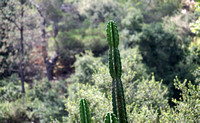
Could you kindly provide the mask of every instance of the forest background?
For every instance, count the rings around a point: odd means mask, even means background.
[[[191,0],[1,0],[0,3],[0,123],[37,123],[60,122],[74,123],[79,122],[79,116],[78,105],[81,98],[87,99],[90,107],[93,123],[102,122],[107,112],[112,111],[111,100],[111,79],[108,68],[108,45],[106,39],[106,23],[110,20],[114,20],[118,26],[120,39],[119,47],[122,60],[122,79],[124,86],[127,109],[128,119],[130,123],[135,122],[200,122],[200,41],[199,37],[200,23],[199,17],[200,13],[199,8],[199,2]]]

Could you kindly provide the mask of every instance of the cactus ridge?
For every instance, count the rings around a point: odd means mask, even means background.
[[[108,21],[107,28],[107,39],[109,46],[110,50],[109,48],[109,68],[111,77],[114,78],[121,77],[121,65],[120,56],[118,48],[119,42],[119,37],[117,27],[115,23],[113,22],[115,21],[110,21],[109,23]]]
[[[112,113],[107,113],[105,120],[105,123],[117,123],[117,119],[115,115]]]
[[[114,21],[109,21],[107,25],[107,30],[106,28],[107,34],[107,39],[109,47],[109,71],[112,78],[112,99],[113,111],[117,118],[119,123],[127,123],[127,118],[125,100],[124,96],[123,85],[121,79],[122,70],[121,63],[120,54],[118,49],[119,41],[119,36],[118,32],[117,27]]]
[[[86,100],[87,99],[82,99],[80,100],[79,109],[80,117],[81,121],[80,119],[81,123],[91,123],[91,118],[88,104]]]

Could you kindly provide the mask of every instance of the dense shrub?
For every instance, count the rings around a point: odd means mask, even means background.
[[[195,84],[196,84],[200,85],[200,67],[198,67],[198,68],[194,70],[193,75],[195,78]]]
[[[75,90],[70,92],[73,93],[73,97],[69,96],[68,99],[65,100],[66,104],[66,109],[69,113],[67,119],[66,117],[67,123],[75,123],[79,121],[79,102],[81,98],[83,98],[87,99],[89,106],[91,114],[92,120],[94,122],[99,122],[101,123],[105,117],[106,114],[112,110],[111,107],[111,98],[106,98],[104,93],[101,92],[97,87],[89,85],[90,84],[77,84],[77,83],[70,85],[69,89],[70,88],[74,88],[69,90]]]
[[[75,82],[84,83],[84,84],[88,83],[93,84],[92,81],[92,74],[98,69],[96,68],[100,68],[102,64],[101,59],[99,58],[94,57],[92,53],[88,51],[87,50],[85,54],[82,53],[81,55],[76,55],[76,62],[74,64],[75,69],[75,73],[71,75],[71,77],[67,79],[68,81]]]
[[[84,30],[84,31],[81,38],[78,40],[81,40],[83,43],[86,50],[91,50],[94,54],[95,56],[99,56],[99,55],[104,53],[108,48],[106,40],[106,35],[103,30],[105,29],[105,24],[103,23],[101,23],[95,28],[90,24],[88,28]]]
[[[0,83],[7,82],[2,86],[0,88],[0,95],[1,93],[0,102],[0,122],[4,123],[17,122],[38,122],[45,123],[50,121],[50,115],[52,118],[56,118],[61,121],[62,120],[62,116],[67,115],[67,114],[64,107],[64,103],[62,100],[65,98],[61,95],[64,95],[64,90],[62,93],[60,86],[61,85],[63,86],[64,83],[60,83],[63,81],[59,81],[52,83],[50,83],[46,80],[39,81],[35,81],[33,87],[30,89],[26,83],[26,93],[24,94],[21,93],[21,85],[16,76],[10,79],[6,80],[1,80]]]
[[[1,97],[0,98],[0,102],[8,101],[10,102],[15,101],[22,96],[21,91],[20,81],[18,79],[16,74],[14,74],[10,77],[8,78],[10,79],[5,79],[0,81],[1,84],[0,89],[0,93]],[[26,85],[25,85],[26,87],[28,86]]]
[[[124,13],[125,13],[124,17],[121,22],[122,27],[123,27],[120,33],[120,36],[122,43],[120,47],[121,48],[122,46],[123,50],[125,48],[135,47],[136,41],[139,40],[139,36],[141,31],[142,31],[142,27],[144,22],[144,19],[142,13],[139,9],[132,7],[130,7],[126,9]]]
[[[129,87],[125,87],[125,93],[127,108],[129,122],[148,122],[157,121],[158,119],[158,115],[159,115],[161,111],[160,109],[165,110],[167,110],[169,106],[168,102],[167,93],[167,88],[163,86],[161,82],[156,82],[154,76],[151,76],[153,77],[149,80],[136,81],[132,83],[129,83]],[[70,95],[69,96],[67,100],[66,98],[66,109],[69,113],[69,116],[65,118],[68,122],[75,122],[79,121],[79,111],[78,109],[79,101],[82,97],[88,100],[89,104],[91,110],[90,111],[94,122],[103,122],[103,120],[107,111],[111,111],[111,99],[110,94],[111,96],[110,90],[105,92],[106,93],[102,93],[102,87],[100,86],[90,86],[88,83],[87,85],[81,84],[72,84],[69,88]]]
[[[148,2],[145,3],[149,5],[146,5],[144,9],[145,11],[143,13],[145,22],[147,23],[158,22],[162,20],[162,18],[168,15],[172,15],[176,10],[177,12],[182,3],[182,0],[153,0],[153,1],[148,3]]]
[[[80,40],[76,40],[76,34],[80,32],[79,30],[75,29],[72,30],[64,32],[59,32],[56,38],[56,40],[60,41],[56,44],[58,47],[58,51],[64,60],[65,59],[70,58],[77,53],[79,53],[83,47],[83,45],[81,41]]]
[[[173,99],[173,101],[176,105],[174,109],[169,109],[166,111],[162,111],[160,118],[160,121],[167,122],[196,122],[194,123],[200,122],[200,109],[200,100],[199,102],[200,96],[200,87],[198,84],[197,86],[192,84],[191,82],[187,82],[187,80],[183,81],[185,82],[181,82],[177,79],[179,78],[175,78],[175,87],[181,91],[181,97],[179,100]]]
[[[125,18],[123,18],[121,22],[123,27],[131,32],[128,33],[133,34],[136,32],[141,31],[142,27],[142,24],[144,20],[142,19],[144,19],[142,14],[140,10],[133,7],[131,7],[127,9],[126,12],[127,16],[126,14]]]
[[[187,60],[191,60],[188,62],[195,64],[200,64],[200,39],[199,38],[195,38],[197,39],[193,41],[190,43],[189,49],[188,47],[189,51],[189,54]]]
[[[137,48],[133,49],[130,49],[124,50],[121,52],[122,66],[122,80],[125,88],[126,88],[130,85],[129,84],[137,80],[141,80],[148,77],[147,73],[148,69],[142,62],[142,58]],[[108,66],[103,64],[101,66],[97,68],[95,72],[92,76],[92,80],[96,86],[100,87],[101,88],[103,92],[108,92],[106,91],[111,90],[111,85],[112,81],[110,76]]]
[[[83,0],[85,1],[80,1],[78,5],[79,9],[78,9],[80,14],[83,16],[84,16],[90,20],[90,22],[91,22],[96,26],[101,22],[105,22],[117,16],[117,13],[120,12],[119,9],[120,8],[118,4],[117,5],[117,1],[113,0]]]
[[[191,84],[191,82],[188,83],[187,81],[181,82],[176,78],[175,81],[175,87],[181,91],[181,97],[179,100],[173,99],[173,101],[176,105],[174,108],[169,106],[168,101],[167,94],[168,92],[166,87],[162,85],[162,82],[156,82],[153,74],[151,79],[140,81],[136,81],[130,84],[129,88],[125,88],[126,92],[125,96],[126,98],[128,118],[129,122],[149,123],[150,122],[199,122],[199,113],[200,105],[199,98],[200,86]],[[72,84],[70,87],[70,91],[76,95],[72,94],[66,101],[66,110],[69,111],[69,116],[65,118],[67,122],[78,122],[79,120],[78,106],[80,98],[84,98],[88,100],[91,111],[93,121],[103,123],[103,119],[105,116],[105,112],[110,111],[111,107],[110,93],[108,91],[108,98],[102,93],[100,88],[94,86],[79,84]]]
[[[151,70],[155,72],[156,77],[159,77],[159,79],[164,79],[164,83],[166,83],[166,79],[169,83],[171,77],[172,79],[174,76],[174,71],[177,64],[182,60],[183,56],[183,52],[181,48],[181,46],[180,48],[177,41],[177,37],[174,34],[169,32],[165,30],[161,24],[149,24],[151,25],[144,26],[143,29],[140,39],[139,44],[140,53],[141,52],[143,57],[143,61]]]
[[[153,110],[158,111],[160,108],[165,109],[168,104],[168,100],[167,96],[168,92],[167,87],[163,86],[162,83],[163,82],[156,81],[153,75],[152,74],[152,78],[150,79],[139,81],[137,81],[131,84],[130,85],[127,89],[126,92],[126,96],[129,104],[134,103],[135,106],[136,104],[138,108],[145,106],[146,106],[149,108],[151,107]],[[133,93],[130,93],[131,92]]]

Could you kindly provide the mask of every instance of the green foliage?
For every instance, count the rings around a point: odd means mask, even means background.
[[[199,33],[200,27],[199,28],[200,24],[200,18],[198,18],[198,21],[197,19],[195,23],[190,23],[190,28],[192,32],[198,36],[199,36],[200,32]]]
[[[191,82],[188,83],[186,79],[182,84],[176,77],[175,82],[175,84],[174,82],[176,88],[180,90],[181,90],[181,97],[180,101],[175,100],[177,99],[172,100],[177,104],[175,111],[178,112],[180,112],[175,115],[176,118],[177,116],[178,121],[192,122],[199,122],[200,120],[200,110],[199,112],[200,107],[200,103],[199,98],[200,100],[200,94],[199,89],[200,91],[200,87],[198,84],[197,86],[192,84]]]
[[[164,30],[161,24],[151,24],[149,25],[144,27],[140,38],[139,44],[139,48],[142,54],[144,63],[153,71],[155,72],[155,75],[157,75],[161,78],[164,79],[164,82],[170,78],[173,78],[173,72],[177,63],[182,60],[183,56],[183,52],[181,48],[178,44],[177,39],[175,35],[169,32]]]
[[[117,119],[115,115],[112,113],[107,113],[105,120],[105,123],[117,123]]]
[[[67,58],[67,55],[71,55],[69,53],[70,53],[73,55],[72,53],[74,52],[74,54],[84,50],[91,50],[96,56],[100,54],[104,53],[107,48],[107,42],[106,44],[105,33],[101,31],[105,28],[103,23],[101,23],[96,27],[94,28],[91,23],[86,20],[83,23],[80,30],[80,27],[76,29],[71,29],[70,31],[64,32],[60,32],[58,36],[57,37],[58,43],[58,47],[62,49],[59,49],[64,51],[60,51],[63,55],[65,52],[64,58]],[[70,52],[66,54],[67,51]]]
[[[86,100],[87,99],[81,99],[80,102],[79,107],[80,119],[81,123],[91,123],[91,118],[88,104]]]
[[[190,24],[190,28],[192,33],[196,34],[198,37],[200,34],[199,30],[200,32],[200,18],[198,18],[195,22],[191,23]],[[200,9],[200,1],[196,1],[196,5],[195,8],[196,6],[196,10],[199,14],[200,10],[199,7]]]
[[[200,83],[200,67],[199,67],[195,70],[194,70],[193,74],[195,78],[195,83],[198,84]]]
[[[108,122],[112,119],[116,123],[119,118],[119,113],[114,112],[117,117],[114,119],[114,114],[110,113],[106,114],[117,107],[111,105],[112,85],[119,86],[115,91],[123,98],[122,80],[124,88],[124,96],[126,103],[122,100],[127,110],[128,123],[137,122],[141,123],[152,122],[200,122],[199,91],[200,75],[199,60],[200,46],[198,37],[199,35],[199,20],[196,16],[199,10],[195,11],[187,10],[189,6],[181,6],[183,0],[130,0],[126,1],[120,0],[31,0],[39,7],[43,17],[39,16],[38,11],[30,3],[23,0],[0,0],[0,7],[0,96],[0,122],[5,123],[38,122],[45,123],[55,119],[56,123],[61,122],[76,123],[80,121],[79,108],[79,101],[83,98],[87,99],[88,103],[87,109],[91,111],[91,122]],[[38,76],[42,77],[41,71],[45,69],[42,59],[35,65],[35,57],[31,58],[31,68],[28,59],[33,56],[29,55],[33,48],[39,51],[33,52],[36,56],[41,58],[40,54],[41,52],[40,46],[48,46],[47,51],[53,51],[57,50],[59,57],[59,61],[56,67],[62,71],[61,75],[57,73],[57,77],[67,77],[71,74],[70,78],[66,81],[62,80],[49,82],[44,79],[35,81],[29,77],[30,75],[27,71],[34,72]],[[26,94],[21,94],[21,87],[18,76],[13,76],[3,79],[11,75],[13,70],[18,70],[21,56],[19,55],[20,47],[18,40],[20,34],[15,30],[22,25],[24,26],[24,41],[25,53],[24,60],[26,80],[30,84],[25,84],[27,90]],[[116,42],[109,41],[110,52],[109,59],[106,58],[100,59],[101,55],[106,56],[106,52],[108,48],[105,31],[102,31],[105,27],[104,23],[110,19],[114,19],[118,24],[121,35],[119,38],[116,28],[113,32],[117,35],[109,38],[116,39]],[[41,30],[45,28],[42,23],[42,19],[46,19],[46,42],[41,42]],[[186,78],[193,81],[189,82],[181,82],[176,78],[173,83],[174,75],[178,75],[181,81]],[[24,8],[24,14],[23,18],[18,17],[21,11],[22,5]],[[122,65],[120,61],[118,46],[121,43],[119,47],[121,55]],[[41,67],[41,69],[32,69],[32,65],[35,67]],[[192,31],[195,35],[190,34],[189,26]],[[174,107],[170,107],[171,102],[174,102]],[[107,64],[108,59],[110,62],[110,68]],[[176,99],[171,100],[172,94]],[[155,72],[155,76],[149,74]],[[199,8],[199,2],[196,7]],[[118,100],[115,101],[117,106]],[[118,42],[119,39],[123,42]],[[112,79],[114,84],[111,83]]]
[[[20,81],[19,80],[12,82],[12,81],[10,82],[6,81],[6,85],[2,86],[0,90],[1,98],[0,96],[0,101],[2,102],[7,101],[11,101],[9,102],[15,101],[22,96],[21,92]],[[6,80],[2,80],[2,82],[4,81]]]
[[[125,89],[125,93],[127,101],[127,111],[129,119],[129,122],[140,122],[138,123],[147,122],[199,122],[199,89],[199,85],[192,85],[191,83],[187,84],[187,82],[181,83],[176,77],[175,81],[175,85],[176,89],[179,89],[182,93],[182,97],[178,100],[173,100],[176,104],[175,108],[170,108],[168,101],[167,94],[168,92],[166,87],[162,85],[162,82],[155,81],[155,77],[153,75],[152,78],[148,80],[136,81],[131,84]],[[101,89],[94,86],[85,85],[77,86],[77,83],[74,87],[79,91],[74,91],[71,93],[79,94],[82,98],[86,98],[90,100],[93,98],[89,105],[90,105],[90,109],[93,109],[93,106],[99,105],[99,94]],[[71,103],[67,102],[67,108],[72,110],[68,110],[70,114],[68,118],[74,117],[73,113],[77,114],[77,119],[71,120],[68,122],[74,122],[78,121],[78,102],[80,97],[75,99],[78,101],[72,101]],[[94,120],[94,122],[102,122],[101,116],[100,120]],[[106,110],[106,106],[101,109],[101,113],[103,113],[105,108]],[[102,104],[99,108],[109,102],[109,101]],[[101,99],[107,100],[105,96]],[[92,117],[100,116],[97,114]],[[97,109],[92,110],[95,112]]]
[[[21,85],[17,77],[13,75],[13,77],[7,80],[3,80],[0,81],[0,83],[4,83],[4,81],[7,83],[0,87],[0,92],[1,96],[0,101],[0,122],[6,122],[4,123],[15,122],[39,122],[43,123],[51,121],[50,120],[50,115],[52,118],[56,118],[60,121],[61,121],[63,116],[66,115],[62,96],[60,96],[60,85],[65,83],[56,82],[51,84],[49,84],[47,80],[40,81],[36,82],[35,80],[35,84],[31,90],[26,83],[26,85],[25,85],[27,92],[24,94],[21,93]]]
[[[12,65],[13,62],[12,61],[13,56],[15,52],[13,49],[12,45],[5,41],[5,39],[0,38],[1,42],[0,43],[0,68],[1,66],[0,73],[0,79],[3,79],[3,77],[7,77],[9,76],[11,72],[10,67],[14,67]]]
[[[187,82],[187,80],[183,81],[185,82],[180,82],[176,76],[175,80],[175,87],[181,91],[181,97],[179,100],[175,99],[173,99],[173,101],[176,105],[177,106],[173,109],[168,109],[168,111],[162,111],[160,119],[160,121],[166,122],[199,122],[200,116],[200,106],[199,95],[200,86],[198,85],[194,85],[190,82]]]
[[[11,68],[13,67],[12,63],[13,63],[12,59],[14,54],[16,53],[15,49],[13,49],[13,46],[10,40],[8,39],[11,37],[9,37],[12,31],[15,31],[15,26],[14,28],[13,24],[9,23],[8,19],[12,19],[14,14],[14,10],[13,9],[14,5],[9,2],[11,1],[7,0],[3,0],[1,1],[0,2],[0,35],[0,68],[0,79],[4,79],[2,78],[10,76],[11,72]],[[10,8],[8,11],[8,4],[10,4]],[[6,18],[3,14],[3,13],[6,14]]]
[[[123,64],[122,65],[122,77],[123,85],[126,91],[127,86],[128,88],[130,84],[131,83],[132,83],[138,80],[138,81],[142,81],[143,79],[148,78],[148,77],[147,73],[148,69],[142,62],[142,57],[139,52],[137,47],[133,49],[129,49],[123,50],[121,52],[121,59]],[[103,64],[97,68],[95,73],[93,73],[92,78],[94,84],[100,88],[102,92],[107,93],[107,92],[111,92],[112,88],[112,83],[109,81],[112,81],[112,79],[109,74],[109,69],[107,65]]]
[[[109,47],[109,71],[112,78],[112,99],[113,111],[114,113],[117,117],[119,121],[119,122],[123,123],[127,123],[126,105],[124,97],[123,85],[121,80],[122,70],[120,54],[118,49],[119,41],[119,36],[118,32],[117,27],[114,21],[109,21],[107,25],[107,30],[106,28],[107,35],[107,39]]]
[[[117,15],[119,11],[119,7],[116,1],[114,0],[83,0],[85,1],[80,1],[78,5],[79,7],[78,6],[79,10],[79,13],[83,16],[84,16],[90,20],[90,22],[92,22],[96,27],[101,22],[105,22],[117,16]]]
[[[64,60],[65,59],[70,58],[77,53],[79,53],[83,47],[83,45],[81,41],[80,40],[76,40],[75,35],[75,34],[79,33],[79,30],[71,30],[70,32],[66,31],[67,32],[59,32],[56,38],[56,40],[58,40],[59,41],[57,45],[59,49],[58,50],[60,51],[58,51]]]
[[[69,113],[67,119],[66,117],[67,123],[75,123],[80,121],[79,108],[79,102],[81,98],[87,99],[87,100],[91,114],[92,123],[93,122],[99,122],[101,123],[104,118],[106,114],[106,112],[110,112],[112,110],[111,103],[110,104],[111,100],[110,95],[109,98],[106,98],[105,94],[100,91],[100,89],[94,86],[92,86],[88,84],[80,84],[74,83],[76,84],[72,84],[68,87],[72,94],[65,100],[66,104],[66,109],[68,113]]]
[[[131,112],[129,118],[130,116],[129,122],[133,123],[131,122],[146,123],[151,123],[149,122],[154,123],[159,123],[158,118],[159,118],[159,114],[158,111],[155,110],[150,107],[149,107],[145,105],[144,105],[140,108],[137,107],[137,105],[133,106],[132,109],[133,111]],[[162,122],[161,120],[160,122]]]
[[[142,108],[140,107],[147,106],[149,109],[150,107],[156,111],[160,109],[160,108],[165,109],[168,104],[168,97],[167,99],[168,90],[164,85],[163,87],[162,82],[156,81],[154,75],[152,75],[151,79],[144,80],[140,81],[136,81],[131,84],[130,84],[128,88],[126,88],[125,94],[127,98],[127,104],[131,105],[133,102],[137,107],[138,108]],[[134,92],[135,93],[130,93],[130,92]]]
[[[182,2],[182,0],[153,0],[145,3],[148,5],[146,5],[144,9],[145,9],[144,14],[143,12],[145,22],[150,23],[154,22],[158,22],[162,20],[162,18],[168,15],[172,15],[176,10],[177,12],[179,8],[180,9]]]
[[[186,50],[188,46],[192,39],[191,32],[189,26],[190,22],[195,18],[196,18],[197,14],[193,13],[188,13],[190,12],[184,13],[177,12],[171,16],[166,16],[162,19],[163,21],[163,26],[164,30],[169,31],[169,32],[174,34],[176,37],[178,42],[181,42],[178,44],[182,46],[180,47],[185,50]]]
[[[76,55],[76,60],[74,64],[75,70],[75,74],[71,75],[71,77],[66,80],[76,82],[87,84],[85,83],[89,83],[93,85],[94,84],[92,80],[92,75],[97,69],[101,67],[102,63],[101,64],[101,59],[99,58],[93,57],[93,54],[91,52],[87,51],[86,52],[84,55],[83,53],[80,55]]]
[[[108,46],[107,48],[106,36],[105,32],[102,32],[103,29],[104,31],[105,25],[104,23],[100,23],[95,29],[90,23],[89,26],[89,27],[85,29],[82,35],[82,38],[80,39],[83,43],[86,50],[91,50],[94,54],[96,56],[105,52],[106,49],[107,51]]]
[[[130,31],[129,33],[131,34],[135,34],[133,33],[136,32],[141,31],[142,27],[142,24],[144,20],[143,16],[140,10],[133,7],[131,7],[126,10],[127,16],[126,14],[125,18],[123,18],[121,22],[123,27]]]
[[[192,60],[190,61],[196,64],[200,64],[200,58],[199,60],[200,56],[200,39],[198,38],[196,38],[196,41],[195,39],[192,43],[191,41],[189,48],[188,46],[189,51],[189,55],[188,56],[190,59],[187,60]]]
[[[158,118],[162,108],[162,110],[166,111],[169,107],[167,95],[168,92],[166,87],[161,84],[163,83],[155,81],[155,79],[153,75],[152,78],[148,80],[138,81],[133,82],[132,85],[130,82],[128,88],[125,88],[125,95],[127,102],[127,109],[129,120],[129,122],[148,122],[157,121]],[[100,91],[102,87],[98,87],[87,85],[81,85],[73,84],[68,88],[74,88],[69,90],[72,94],[68,97],[66,106],[69,113],[69,116],[66,118],[70,121],[67,122],[77,122],[79,121],[78,108],[78,101],[82,98],[87,98],[87,100],[92,100],[88,102],[91,110],[91,114],[94,118],[99,116],[102,112],[104,115],[102,117],[97,120],[94,120],[94,122],[102,122],[103,117],[107,114],[104,113],[111,110],[110,106],[108,111],[106,107],[107,106],[108,106],[110,99],[110,93],[108,93],[108,97],[107,99],[105,95],[103,95],[103,99]],[[101,101],[103,100],[108,100],[106,101]],[[101,100],[98,99],[101,97]],[[70,101],[70,100],[74,100],[75,101]],[[76,95],[80,95],[80,97],[78,96]],[[94,108],[93,106],[95,106],[95,110]],[[73,95],[75,94],[76,96]]]
[[[133,7],[129,7],[124,13],[126,13],[125,17],[122,19],[121,23],[123,27],[123,30],[121,32],[121,37],[120,37],[123,43],[122,44],[123,48],[124,48],[127,49],[125,48],[135,47],[135,44],[139,37],[139,33],[142,31],[143,21],[144,23],[143,19],[144,20],[142,13],[139,9]]]

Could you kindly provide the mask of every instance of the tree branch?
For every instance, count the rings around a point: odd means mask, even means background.
[[[35,3],[31,0],[29,0],[32,5],[36,8],[39,13],[41,17],[45,18],[43,14],[42,15],[42,11],[39,5]]]

